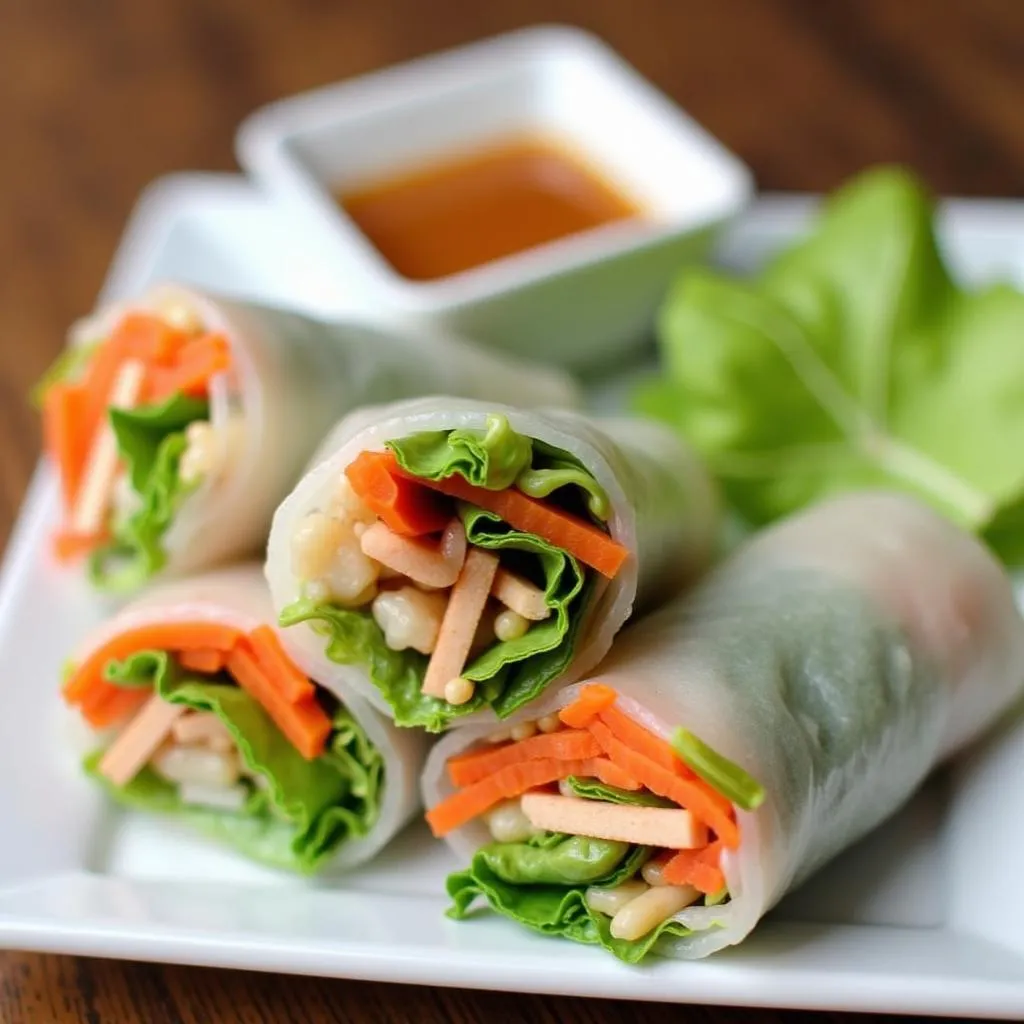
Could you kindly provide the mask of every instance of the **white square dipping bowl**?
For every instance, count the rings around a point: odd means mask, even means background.
[[[385,308],[397,317],[443,325],[489,345],[579,371],[605,367],[643,344],[669,282],[682,267],[702,259],[719,228],[746,207],[754,189],[748,169],[603,43],[581,30],[559,27],[540,27],[519,31],[316,90],[263,107],[241,124],[236,141],[241,166],[292,216],[296,227],[324,247],[349,297],[357,290],[369,308]],[[523,134],[561,141],[641,208],[642,218],[618,221],[442,278],[416,282],[397,273],[332,195]]]

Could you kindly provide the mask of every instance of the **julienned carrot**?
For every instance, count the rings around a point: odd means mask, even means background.
[[[450,505],[435,492],[420,484],[391,472],[397,463],[392,452],[364,451],[346,467],[345,473],[354,491],[373,512],[394,532],[402,536],[415,537],[438,532],[444,529],[451,517]]]
[[[43,399],[43,424],[45,449],[58,470],[64,507],[70,508],[78,491],[88,454],[90,437],[82,430],[87,408],[86,392],[79,385],[58,381],[47,390]]]
[[[692,885],[705,894],[718,893],[724,886],[726,881],[719,865],[723,845],[719,841],[697,850],[684,850],[674,855],[665,862],[663,870],[663,877],[666,883],[674,885]]]
[[[614,704],[617,698],[616,690],[602,684],[588,684],[582,687],[576,699],[559,712],[559,718],[562,723],[573,728],[585,728],[600,712]]]
[[[599,712],[598,718],[611,730],[613,736],[665,769],[676,772],[685,778],[693,779],[697,777],[680,759],[668,742],[647,729],[618,708],[611,706]],[[728,811],[730,805],[728,800],[721,798],[721,806],[724,811]]]
[[[697,818],[713,829],[726,847],[735,848],[739,845],[739,829],[729,812],[722,810],[719,795],[698,780],[685,779],[668,769],[664,768],[615,737],[607,725],[600,721],[594,721],[589,727],[609,759],[652,792],[674,802],[687,809]]]
[[[122,660],[142,650],[163,650],[178,651],[208,648],[229,652],[244,634],[233,627],[209,621],[190,622],[164,622],[138,627],[116,635],[90,653],[74,671],[63,688],[64,699],[71,704],[80,704],[92,694],[105,694],[120,693],[122,689],[107,682],[102,676],[108,662]]]
[[[109,539],[109,534],[106,530],[95,533],[77,533],[70,529],[60,529],[53,534],[51,540],[53,553],[59,561],[66,563],[74,561],[96,548]]]
[[[288,701],[262,667],[248,643],[243,641],[234,648],[228,657],[227,668],[240,686],[261,705],[281,731],[306,760],[311,760],[323,753],[327,738],[331,731],[330,719],[313,696],[294,703]]]
[[[147,376],[147,387],[144,400],[152,403],[161,402],[179,393],[201,398],[207,394],[211,377],[230,369],[231,359],[227,338],[218,334],[205,334],[190,340],[182,345],[174,362],[168,367],[151,367]]]
[[[641,783],[632,777],[624,770],[606,757],[589,758],[585,763],[585,770],[581,774],[585,776],[592,776],[608,786],[631,791],[642,789]]]
[[[486,812],[502,800],[516,797],[529,790],[555,782],[570,775],[586,775],[591,764],[590,760],[564,761],[553,759],[542,759],[513,764],[499,770],[478,782],[461,789],[429,810],[425,817],[435,837],[441,837]]]
[[[478,782],[494,772],[514,764],[535,760],[552,759],[563,761],[584,759],[601,756],[601,747],[589,732],[581,730],[564,730],[559,732],[537,735],[521,741],[470,753],[449,759],[447,765],[450,781],[456,786],[467,786]]]
[[[629,551],[595,526],[552,505],[531,497],[512,487],[497,491],[474,486],[457,474],[437,481],[418,478],[402,470],[392,454],[393,464],[390,472],[493,513],[518,530],[536,535],[567,552],[608,578],[616,575],[629,556]]]
[[[299,670],[285,652],[277,635],[269,625],[262,625],[249,634],[249,642],[256,658],[264,672],[287,702],[295,704],[314,696],[315,688],[311,681]]]
[[[227,652],[211,648],[199,648],[192,650],[185,650],[178,653],[177,658],[182,667],[188,670],[208,674],[214,674],[223,670],[227,660]]]
[[[131,715],[149,699],[151,691],[147,688],[124,688],[109,686],[107,691],[95,691],[91,700],[83,703],[80,710],[87,723],[98,730],[117,724]]]

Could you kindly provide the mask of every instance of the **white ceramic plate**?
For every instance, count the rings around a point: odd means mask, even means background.
[[[444,919],[443,878],[456,862],[421,826],[412,826],[376,864],[334,887],[298,882],[243,863],[163,821],[114,811],[80,775],[76,759],[81,742],[56,693],[62,658],[102,612],[81,584],[61,579],[47,561],[44,542],[57,497],[48,472],[39,471],[10,544],[0,592],[0,689],[4,698],[0,750],[0,946],[413,983],[652,1000],[1024,1018],[1024,883],[1019,865],[1024,836],[1024,729],[1011,729],[931,785],[892,823],[832,865],[779,908],[744,946],[702,963],[666,962],[630,969],[597,950],[530,935],[491,915],[460,925]],[[318,266],[316,254],[293,238],[279,213],[239,178],[184,175],[159,183],[140,203],[107,283],[104,298],[129,294],[160,278],[179,278],[215,289],[338,312],[356,304]],[[1012,203],[953,203],[947,207],[943,236],[959,273],[974,281],[1000,274],[1024,282],[1024,209]],[[720,258],[747,267],[799,230],[810,207],[805,199],[774,198],[759,202],[726,239]],[[622,382],[603,392],[602,403],[614,400]]]

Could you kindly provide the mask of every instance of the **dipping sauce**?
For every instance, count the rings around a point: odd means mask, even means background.
[[[639,216],[639,208],[568,150],[542,137],[510,140],[477,152],[461,155],[355,191],[335,193],[337,201],[395,270],[406,278],[423,281],[444,277],[610,222]]]

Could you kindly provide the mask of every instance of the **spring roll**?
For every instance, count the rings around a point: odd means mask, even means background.
[[[1007,575],[978,541],[910,498],[875,492],[840,497],[803,512],[747,542],[685,599],[673,602],[626,632],[596,676],[550,695],[513,721],[523,740],[492,744],[484,727],[466,726],[441,739],[428,760],[423,779],[428,822],[470,865],[448,879],[452,917],[463,918],[480,902],[538,932],[601,946],[631,963],[650,953],[697,959],[742,941],[786,892],[900,809],[932,770],[983,734],[1020,695],[1024,681],[1024,628]]]
[[[86,757],[85,769],[119,804],[157,814],[174,816],[253,860],[301,874],[354,867],[373,857],[419,808],[418,777],[427,751],[423,735],[397,729],[352,692],[329,692],[296,668],[280,642],[260,564],[254,563],[159,585],[120,610],[84,642],[71,661],[62,691],[65,699],[97,733],[97,748]]]
[[[400,725],[436,732],[473,714],[495,723],[536,700],[554,680],[581,675],[597,664],[628,617],[664,601],[701,572],[712,557],[718,535],[720,507],[709,474],[676,437],[653,423],[624,419],[595,420],[571,411],[534,411],[486,401],[433,397],[359,410],[332,431],[309,471],[275,513],[265,570],[288,649],[298,664],[326,685],[351,686]]]
[[[179,576],[261,553],[271,516],[331,426],[345,413],[363,403],[440,392],[528,403],[577,404],[576,387],[558,373],[526,367],[449,337],[419,331],[414,336],[353,322],[332,323],[174,285],[161,285],[137,301],[109,307],[75,326],[68,349],[39,388],[46,450],[60,477],[63,512],[53,543],[62,562],[85,564],[96,587],[128,594],[158,573]]]

